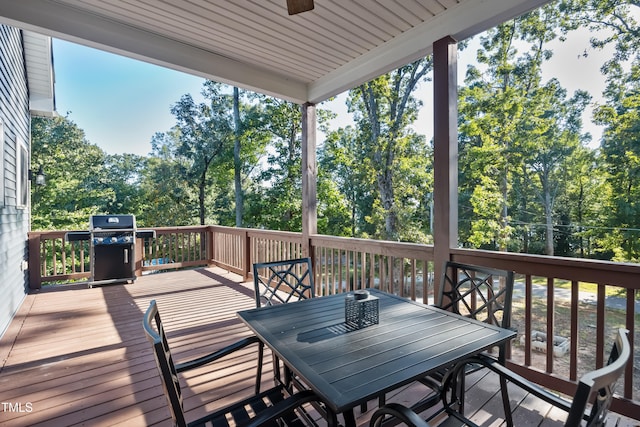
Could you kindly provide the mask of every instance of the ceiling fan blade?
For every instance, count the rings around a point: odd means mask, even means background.
[[[287,0],[288,15],[292,15],[297,14],[303,12],[309,11],[314,9],[314,4],[313,0]]]

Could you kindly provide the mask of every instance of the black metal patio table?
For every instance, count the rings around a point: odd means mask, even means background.
[[[345,293],[238,312],[240,319],[309,387],[320,396],[329,408],[337,414],[343,413],[346,425],[355,425],[352,408],[424,376],[514,337],[516,332],[477,321],[370,288],[369,294],[379,299],[379,323],[357,329],[345,322]]]

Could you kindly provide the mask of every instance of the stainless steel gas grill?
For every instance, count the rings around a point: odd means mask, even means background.
[[[121,283],[135,280],[135,258],[136,238],[154,237],[156,233],[152,230],[137,230],[134,215],[94,215],[89,218],[89,232],[69,232],[66,237],[68,241],[89,240],[90,254],[90,265],[91,275],[89,281],[89,287],[100,284]]]

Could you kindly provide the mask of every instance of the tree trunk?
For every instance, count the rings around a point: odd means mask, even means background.
[[[552,216],[553,212],[553,198],[550,187],[548,173],[545,171],[542,176],[542,182],[543,200],[545,216],[545,251],[546,255],[553,256],[554,254],[554,243],[553,220]]]
[[[206,185],[205,181],[206,173],[206,168],[205,171],[202,175],[198,188],[199,192],[199,209],[200,225],[205,225],[205,189]]]
[[[551,204],[549,201],[550,196],[547,191],[544,198],[548,201],[545,204],[546,230],[545,237],[545,252],[547,255],[554,256],[554,236],[552,219]]]
[[[242,221],[244,206],[244,201],[241,177],[241,168],[240,151],[241,147],[240,134],[240,126],[239,97],[239,89],[234,86],[233,99],[233,107],[234,123],[235,127],[234,131],[235,135],[234,152],[234,174],[235,196],[235,205],[236,227],[242,227]]]
[[[385,169],[377,172],[377,179],[381,202],[385,212],[385,239],[395,239],[397,232],[397,214],[395,210],[395,201],[391,167],[385,167]]]

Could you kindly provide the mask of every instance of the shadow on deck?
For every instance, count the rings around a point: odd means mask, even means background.
[[[27,426],[118,425],[135,426],[172,425],[151,349],[144,336],[141,325],[143,313],[152,299],[156,299],[177,361],[204,355],[251,333],[235,315],[236,311],[254,307],[253,286],[237,275],[218,268],[208,268],[143,276],[133,284],[97,287],[69,286],[45,289],[27,296],[20,310],[0,342],[0,426]],[[205,366],[183,376],[184,405],[189,419],[194,419],[212,408],[224,405],[250,393],[254,384],[256,357],[255,349],[250,348],[233,359],[224,361],[221,366]],[[500,425],[502,411],[495,380],[488,376],[469,383],[473,390],[468,399],[468,408],[476,414],[475,420],[486,426]],[[558,423],[535,423],[545,415],[557,418],[564,414],[547,414],[548,409],[513,393],[512,398],[521,402],[514,413],[516,420],[527,420],[527,425],[562,425]],[[407,403],[420,397],[420,391],[413,386],[388,396],[386,400]],[[637,426],[638,422],[614,418],[613,426]],[[367,425],[370,413],[357,413],[359,425]],[[265,384],[271,373],[270,357],[265,357]],[[368,406],[374,409],[376,401]]]

